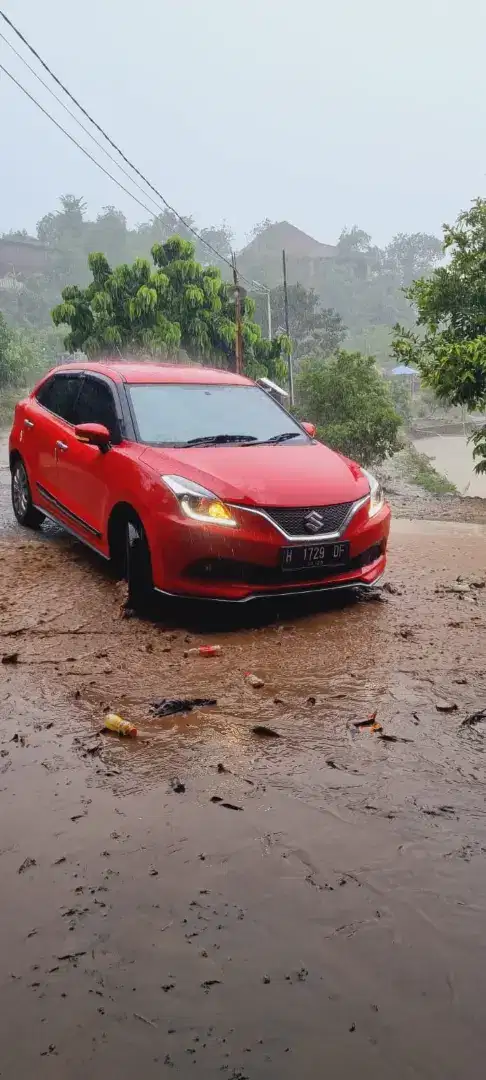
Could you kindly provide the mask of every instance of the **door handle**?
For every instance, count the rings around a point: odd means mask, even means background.
[[[34,422],[28,419],[24,419],[24,427],[31,429],[35,427]]]
[[[68,449],[68,444],[67,444],[60,440],[59,439],[56,443],[56,449],[60,450],[62,452],[66,452]]]

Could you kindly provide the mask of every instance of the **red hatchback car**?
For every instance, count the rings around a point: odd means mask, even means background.
[[[230,601],[324,589],[374,585],[384,571],[391,513],[376,480],[366,471],[316,440],[311,425],[301,425],[264,389],[243,376],[205,367],[107,361],[54,368],[16,408],[10,440],[13,509],[20,524],[36,528],[49,517],[115,564],[121,576],[129,576],[132,595],[142,603],[152,592]]]

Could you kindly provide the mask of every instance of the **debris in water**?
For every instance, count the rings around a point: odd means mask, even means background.
[[[202,645],[202,646],[190,648],[184,652],[184,657],[187,657],[191,655],[199,655],[205,657],[212,657],[221,654],[222,650],[222,645]]]
[[[220,805],[224,808],[226,808],[235,811],[239,811],[243,812],[243,808],[235,804],[230,803],[225,801],[222,801]]]
[[[247,672],[245,676],[246,681],[254,688],[260,688],[264,686],[264,680],[254,674]]]
[[[388,580],[383,586],[383,591],[384,591],[391,595],[403,595],[403,591],[397,586]]]
[[[143,1015],[135,1012],[133,1014],[135,1018],[139,1019],[139,1020],[148,1025],[154,1028],[157,1028],[157,1026],[154,1022]]]
[[[382,732],[377,737],[382,741],[392,743],[409,743],[413,741],[413,740],[404,737],[400,737]]]
[[[213,795],[210,800],[213,803],[220,803],[223,801],[221,796],[219,796]]]
[[[367,719],[353,721],[353,726],[359,729],[364,728],[369,728],[375,732],[381,732],[383,729],[381,723],[377,721],[377,709],[366,718]]]
[[[449,586],[442,584],[436,585],[435,592],[439,594],[445,594],[449,593],[453,594],[462,595],[469,593],[470,589],[469,585],[465,583],[455,583]]]
[[[103,748],[103,742],[99,739],[95,739],[97,741],[85,742],[81,739],[74,739],[80,745],[80,749],[83,756],[98,756],[101,752]]]
[[[207,992],[208,992],[210,988],[216,985],[221,985],[221,981],[216,979],[210,979],[212,980],[207,980],[202,983],[201,982],[201,987]]]
[[[78,960],[82,957],[87,955],[86,951],[80,951],[76,952],[65,954],[55,958],[61,962],[72,962],[76,966]],[[59,970],[55,968],[54,970]]]
[[[27,857],[18,869],[18,873],[20,874],[24,873],[28,869],[37,865],[36,858]]]
[[[261,725],[257,724],[252,727],[252,732],[256,735],[261,737],[272,738],[281,738],[281,736],[278,732],[266,725]]]
[[[386,603],[388,599],[384,596],[380,587],[358,587],[356,590],[357,599],[366,602],[377,602]]]
[[[461,727],[472,727],[486,720],[486,709],[482,709],[466,716],[461,723]]]
[[[178,777],[174,777],[170,779],[169,784],[170,789],[175,793],[185,793],[186,789],[185,785]]]
[[[128,721],[122,719],[119,715],[112,713],[108,713],[104,719],[102,731],[111,731],[116,733],[120,736],[131,737],[136,737],[138,733],[136,727]]]
[[[160,718],[178,713],[188,712],[197,707],[202,707],[213,706],[217,704],[216,699],[200,698],[188,698],[184,699],[161,699],[152,703],[151,708],[151,712],[156,716]]]
[[[456,703],[450,702],[437,702],[436,705],[436,710],[440,712],[448,713],[452,712],[457,711],[458,707]]]

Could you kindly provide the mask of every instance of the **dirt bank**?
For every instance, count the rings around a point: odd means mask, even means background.
[[[8,524],[0,541],[0,654],[11,661],[0,665],[0,867],[2,878],[0,1069],[2,1077],[131,1078],[135,1075],[285,1080],[330,1075],[337,1078],[467,1080],[481,1076],[486,1040],[482,1016],[486,987],[482,950],[486,877],[484,724],[462,726],[463,719],[486,704],[485,641],[484,532],[479,526],[395,522],[386,601],[245,610],[245,621],[187,607],[165,611],[158,626],[121,617],[119,590],[94,558],[59,533],[29,539]],[[180,716],[154,719],[150,702],[180,695],[216,698],[216,705]],[[138,724],[140,735],[133,743],[96,735],[107,705]],[[207,641],[223,644],[220,658],[184,657],[188,647]],[[376,709],[383,731],[355,726]],[[247,670],[262,676],[265,686],[254,691],[245,680]],[[281,738],[255,736],[253,725],[268,724]],[[476,583],[457,591],[460,572]],[[179,777],[186,789],[176,795],[169,781]]]

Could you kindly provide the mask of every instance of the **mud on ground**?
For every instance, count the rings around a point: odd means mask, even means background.
[[[1,1077],[131,1078],[135,1075],[286,1080],[327,1075],[343,1078],[469,1080],[483,1075],[485,975],[482,951],[486,878],[485,776],[486,723],[463,723],[486,704],[484,530],[478,525],[396,521],[392,534],[388,591],[381,600],[246,609],[238,617],[187,606],[164,610],[157,625],[123,617],[120,590],[97,559],[60,533],[28,537],[8,524],[0,541],[0,794],[0,867],[2,883],[0,1066]],[[157,720],[150,702],[175,696],[216,698],[215,706]],[[108,706],[138,725],[139,739],[127,742],[98,732]],[[223,645],[220,657],[184,656],[190,647],[209,642]],[[262,677],[265,686],[255,691],[244,679],[248,670]],[[252,727],[264,724],[280,737],[256,735]],[[376,710],[378,726],[363,723]],[[176,776],[186,791],[173,791]]]

